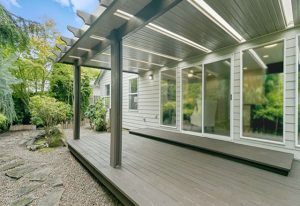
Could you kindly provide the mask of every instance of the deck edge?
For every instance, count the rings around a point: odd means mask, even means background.
[[[227,153],[220,152],[196,145],[186,143],[174,140],[171,140],[167,138],[155,137],[157,136],[145,134],[137,131],[131,130],[129,132],[130,134],[155,140],[158,141],[163,142],[174,145],[187,148],[198,151],[204,152],[212,155],[217,156],[234,161],[259,168],[268,171],[279,174],[284,176],[288,176],[290,171],[289,169],[278,167],[260,162],[240,157],[235,155],[231,155]]]
[[[95,168],[94,168],[90,162],[83,157],[80,153],[76,151],[76,149],[71,146],[69,142],[68,143],[68,148],[72,155],[95,177],[120,201],[123,205],[127,206],[131,206],[138,205],[132,200],[125,195],[124,195],[122,191],[121,191],[110,182],[108,178]]]

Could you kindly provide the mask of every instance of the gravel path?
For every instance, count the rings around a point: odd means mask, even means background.
[[[37,132],[32,131],[30,132],[18,132],[8,133],[0,135],[0,204],[2,206],[10,205],[15,201],[19,199],[20,192],[30,185],[37,184],[33,191],[29,193],[25,196],[34,199],[30,205],[38,205],[41,200],[48,196],[54,196],[57,194],[52,194],[54,190],[64,191],[58,205],[68,206],[113,205],[121,205],[105,188],[93,177],[87,171],[70,153],[66,147],[63,147],[48,151],[43,152],[39,151],[34,152],[28,151],[24,145],[24,140],[36,134]],[[19,161],[23,161],[24,165],[19,167],[23,172],[22,168],[34,167],[38,168],[17,180],[5,175],[6,172],[1,170],[4,166],[8,167],[12,161]],[[42,181],[30,181],[34,178],[40,178],[38,173],[33,177],[34,172],[38,172],[47,174],[46,179]],[[53,186],[56,181],[62,181],[63,185],[56,187]],[[69,136],[70,131],[66,131]]]

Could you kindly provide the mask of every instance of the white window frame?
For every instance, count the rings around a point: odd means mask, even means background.
[[[111,88],[111,84],[105,84],[104,87],[105,91],[105,95],[103,96],[104,100],[105,107],[106,105],[106,99],[109,99],[110,101],[109,100],[109,104],[108,108],[111,108]],[[109,88],[109,95],[107,95],[107,85]]]
[[[183,133],[189,134],[202,137],[206,137],[214,139],[225,140],[233,141],[233,127],[233,114],[234,116],[233,109],[233,85],[234,81],[233,76],[234,70],[233,72],[234,64],[234,54],[230,54],[219,57],[207,59],[208,60],[203,61],[193,64],[180,68],[180,121],[180,131]],[[215,134],[205,133],[203,129],[204,120],[204,116],[202,113],[202,128],[201,132],[196,132],[183,130],[182,126],[183,110],[183,102],[182,97],[183,99],[182,93],[183,89],[182,84],[182,70],[191,67],[196,66],[200,66],[201,64],[202,70],[202,111],[204,111],[204,98],[205,94],[204,85],[204,77],[205,65],[208,64],[224,60],[227,60],[225,59],[230,59],[231,66],[230,67],[230,93],[231,97],[230,104],[230,135],[228,136],[221,135]]]
[[[285,92],[286,86],[286,39],[284,38],[280,38],[282,39],[278,39],[250,47],[245,48],[240,51],[240,138],[245,140],[249,140],[251,142],[259,142],[270,143],[276,145],[281,145],[285,146],[286,144],[285,132],[286,128],[285,118],[286,108],[285,104],[286,105],[285,101],[286,91]],[[276,141],[257,138],[253,137],[243,136],[243,57],[242,55],[244,51],[251,49],[253,49],[276,43],[280,43],[278,42],[283,42],[283,93],[283,137],[281,142]]]
[[[298,121],[299,113],[298,115],[299,109],[299,105],[298,107],[299,101],[298,103],[299,93],[299,85],[298,87],[299,82],[298,78],[299,72],[299,51],[300,47],[299,46],[299,42],[300,34],[296,35],[296,63],[295,67],[296,71],[296,78],[295,85],[296,89],[295,102],[296,111],[295,118],[295,145],[298,150],[300,148],[300,144],[298,136],[299,134],[298,129],[299,119]]]
[[[178,102],[177,97],[177,88],[178,90],[177,86],[178,82],[177,81],[177,67],[173,67],[175,68],[166,68],[159,70],[159,81],[158,79],[159,83],[159,123],[160,127],[175,129],[177,129],[178,128],[177,123],[177,114],[178,116],[177,110],[177,106]],[[162,116],[161,105],[162,107],[161,102],[161,72],[166,71],[168,70],[175,70],[175,74],[176,84],[175,89],[176,87],[176,119],[175,126],[170,126],[162,124]]]
[[[138,95],[139,87],[139,79],[138,77],[135,77],[131,78],[128,80],[129,82],[128,98],[128,107],[129,111],[138,111],[139,107],[139,93]],[[135,109],[130,108],[131,106],[130,101],[130,97],[134,95],[138,96],[137,97],[137,108]],[[137,83],[137,91],[134,93],[131,92],[131,81],[133,80],[136,79]]]

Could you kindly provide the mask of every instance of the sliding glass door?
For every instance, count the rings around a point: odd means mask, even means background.
[[[230,136],[230,116],[231,100],[231,59],[226,59],[224,60],[211,63],[201,66],[195,66],[183,69],[181,72],[182,78],[181,82],[182,86],[181,93],[182,100],[181,117],[181,127],[183,131],[195,132],[208,135]]]
[[[201,66],[194,67],[182,69],[182,130],[187,131],[202,132],[202,70]]]
[[[169,70],[161,71],[160,84],[160,107],[161,125],[167,126],[176,127],[176,71],[175,69],[171,69]]]
[[[230,59],[226,59],[228,60],[224,60],[204,65],[205,72],[204,75],[204,95],[204,132],[206,133],[225,136],[230,136],[230,113],[231,91],[230,81],[231,71],[231,66]]]
[[[253,138],[270,141],[283,142],[283,93],[284,77],[283,73],[284,69],[284,43],[282,42],[273,43],[268,45],[243,51],[243,60],[242,81],[243,97],[242,114],[243,128],[242,133],[243,137]]]

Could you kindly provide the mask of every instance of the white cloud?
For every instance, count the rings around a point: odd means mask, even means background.
[[[72,4],[73,8],[74,11],[79,10],[88,11],[92,11],[96,8],[92,8],[90,7],[94,7],[95,3],[95,1],[99,2],[97,1],[99,0],[84,0],[86,1],[80,0],[70,0],[71,4]]]
[[[70,5],[70,1],[68,0],[54,0],[57,2],[61,5],[67,7],[71,6]]]
[[[4,7],[9,8],[12,6],[19,7],[20,8],[21,7],[19,3],[18,4],[17,0],[0,0],[0,5],[1,3]]]

